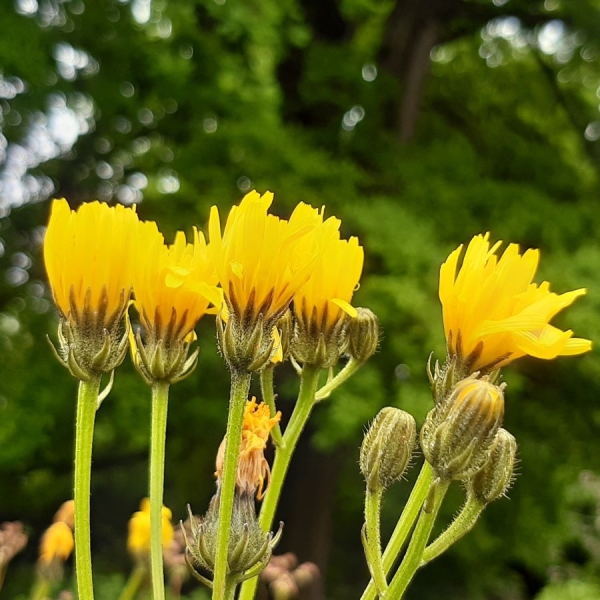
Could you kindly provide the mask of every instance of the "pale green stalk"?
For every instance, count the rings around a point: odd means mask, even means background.
[[[134,568],[131,574],[129,579],[118,600],[134,600],[146,573],[146,569],[143,565],[139,565]]]
[[[153,600],[165,600],[163,558],[162,535],[162,513],[164,486],[164,470],[168,403],[169,383],[164,381],[154,381],[152,385],[152,404],[149,483],[151,535],[150,553],[151,565],[151,576],[153,595]]]
[[[381,597],[387,600],[400,600],[408,587],[421,563],[424,551],[430,536],[438,512],[450,483],[449,481],[443,482],[433,481],[429,489],[429,495],[423,506],[416,526],[406,553],[397,572],[391,582],[387,592]]]
[[[228,566],[227,562],[230,533],[230,525],[233,507],[238,458],[241,443],[244,412],[251,379],[251,374],[247,372],[232,370],[231,377],[231,387],[223,467],[219,492],[220,497],[217,536],[217,544],[215,556],[215,566],[213,582],[213,600],[227,600],[232,597],[231,583],[227,577]]]
[[[401,551],[418,515],[427,495],[430,485],[432,477],[432,471],[429,463],[425,462],[422,468],[418,478],[387,545],[383,557],[383,568],[386,575],[388,574]],[[377,593],[375,582],[371,579],[360,600],[375,600]]]
[[[264,532],[272,529],[273,521],[287,471],[296,446],[309,417],[315,402],[315,394],[320,372],[319,368],[309,365],[305,365],[302,370],[299,394],[293,414],[283,436],[284,445],[277,448],[269,485],[267,492],[264,499],[259,518],[259,522]],[[242,584],[238,600],[253,600],[258,582],[258,577],[253,577]]]
[[[42,578],[38,578],[33,588],[30,596],[30,600],[46,600],[51,591],[51,583],[46,579]]]
[[[422,561],[422,565],[432,560],[440,555],[444,552],[453,544],[460,539],[473,528],[484,509],[485,505],[472,498],[468,498],[465,504],[458,515],[446,530],[439,535],[437,539],[427,546],[423,554]]]
[[[92,377],[89,381],[80,380],[78,393],[75,441],[74,480],[74,517],[75,559],[78,596],[81,600],[94,600],[93,586],[90,535],[90,489],[92,452],[94,425],[100,382],[100,375]]]
[[[275,417],[277,411],[275,403],[274,385],[273,381],[274,373],[274,365],[268,365],[261,371],[260,376],[262,399],[269,406],[271,417]],[[277,422],[271,430],[271,436],[276,447],[279,447],[283,445],[283,438],[279,422]]]
[[[329,397],[332,392],[350,378],[364,363],[358,361],[353,358],[350,358],[344,367],[335,376],[316,392],[316,400],[320,401]]]
[[[365,497],[365,527],[366,539],[363,539],[365,554],[371,574],[377,588],[380,593],[387,589],[387,582],[382,560],[381,540],[380,531],[380,520],[381,504],[384,488],[380,486],[374,491],[367,489]]]

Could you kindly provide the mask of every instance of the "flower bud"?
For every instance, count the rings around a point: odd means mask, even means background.
[[[236,576],[238,581],[257,575],[269,562],[273,550],[281,536],[281,528],[274,537],[272,532],[265,533],[260,526],[255,511],[254,497],[245,493],[235,494],[230,527],[231,532],[227,556],[227,572]],[[201,572],[214,573],[214,561],[217,546],[219,515],[219,494],[217,493],[212,499],[206,514],[201,520],[192,515],[191,510],[188,505],[189,517],[191,525],[191,539],[186,535],[186,559],[193,575],[205,583],[209,581]]]
[[[362,363],[367,361],[376,351],[379,343],[380,329],[378,318],[369,308],[357,307],[357,316],[349,321],[346,336],[346,353],[355,360]]]
[[[361,472],[365,479],[369,490],[374,491],[387,488],[391,484],[400,479],[407,467],[413,451],[416,440],[416,424],[414,418],[406,412],[394,407],[386,407],[381,410],[375,418],[365,436],[361,447],[359,460]]]
[[[497,386],[491,383],[486,375],[479,380],[476,373],[456,385],[445,399],[437,404],[428,414],[421,431],[421,445],[425,458],[432,466],[437,477],[443,480],[459,479],[463,480],[475,474],[486,463],[497,432],[502,423],[504,412],[504,384]]]
[[[497,432],[495,442],[491,450],[487,463],[467,481],[467,489],[480,503],[487,504],[505,495],[514,480],[514,470],[517,446],[515,438],[505,429],[501,428]]]

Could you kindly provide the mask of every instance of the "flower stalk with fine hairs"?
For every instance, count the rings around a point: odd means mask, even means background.
[[[217,274],[210,259],[209,251],[203,235],[194,229],[191,243],[187,243],[184,233],[178,231],[173,245],[167,247],[154,221],[140,224],[140,244],[145,253],[139,260],[133,279],[135,305],[145,332],[130,333],[130,344],[134,364],[145,381],[152,387],[152,404],[150,458],[150,508],[149,515],[152,533],[150,546],[152,583],[155,600],[165,598],[162,546],[161,511],[163,498],[165,448],[169,386],[188,376],[196,366],[198,350],[189,355],[190,345],[195,338],[194,328],[201,317],[208,312],[211,303],[218,308],[221,303],[221,295],[216,286]]]

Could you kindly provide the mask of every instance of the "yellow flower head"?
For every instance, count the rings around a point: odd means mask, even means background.
[[[53,201],[44,244],[44,259],[49,280],[55,302],[62,316],[66,319],[80,320],[83,312],[91,311],[109,327],[121,318],[129,298],[132,282],[132,273],[136,252],[138,218],[134,209],[118,205],[112,207],[96,201],[82,204],[77,211],[72,211],[65,199]]]
[[[259,500],[263,498],[265,482],[270,478],[270,470],[269,465],[264,456],[264,452],[272,428],[280,421],[281,414],[278,410],[275,416],[271,417],[269,406],[263,403],[258,404],[254,397],[246,403],[245,409],[236,483],[237,489],[250,495],[256,494]],[[225,447],[225,440],[223,440],[218,451],[216,467],[216,475],[220,481],[222,475]]]
[[[551,360],[560,355],[577,355],[591,350],[591,341],[573,337],[573,331],[563,331],[548,324],[555,315],[585,293],[583,288],[559,295],[551,292],[547,281],[539,285],[532,282],[539,260],[539,251],[531,249],[521,255],[517,244],[510,244],[499,258],[496,253],[501,243],[497,242],[490,249],[489,234],[475,236],[469,243],[459,269],[458,262],[463,250],[462,245],[452,252],[440,270],[439,296],[443,307],[443,319],[449,355],[457,355],[462,367],[469,372],[480,371],[486,372],[503,366],[524,355]]]
[[[151,542],[150,507],[150,502],[148,498],[144,498],[141,502],[140,507],[140,511],[134,513],[129,522],[129,530],[127,544],[127,548],[130,553],[137,557],[143,557],[149,555]],[[162,510],[162,542],[163,548],[169,546],[174,536],[174,530],[171,522],[172,514],[171,510],[163,505]]]
[[[173,245],[166,247],[162,236],[154,222],[145,222],[140,225],[139,245],[142,250],[133,277],[135,304],[144,327],[154,340],[162,340],[167,345],[172,342],[184,340],[193,330],[200,318],[209,311],[209,303],[220,308],[221,294],[216,286],[218,279],[217,273],[209,257],[209,251],[203,235],[194,228],[192,242],[187,244],[184,232],[177,232]]]
[[[254,324],[261,314],[265,323],[271,322],[283,314],[296,292],[307,280],[316,255],[315,239],[309,234],[323,221],[319,211],[303,203],[299,203],[288,222],[267,212],[273,200],[273,193],[267,192],[261,197],[255,190],[246,195],[238,206],[232,207],[222,235],[218,211],[216,207],[211,208],[209,227],[210,239],[225,298],[230,314],[235,316],[240,322]]]
[[[55,514],[53,520],[55,522],[61,521],[65,523],[73,530],[74,524],[74,500],[68,500],[63,503]]]
[[[64,562],[68,559],[74,548],[74,540],[71,528],[64,521],[55,521],[46,531],[42,537],[40,544],[40,550],[39,559],[40,563],[48,565],[56,560]]]
[[[341,240],[339,231],[340,221],[333,217],[328,219],[315,232],[320,250],[308,280],[294,297],[294,311],[297,317],[306,327],[310,327],[317,333],[328,333],[346,314],[353,318],[358,315],[356,309],[350,305],[353,294],[357,287],[362,271],[364,259],[364,252],[356,237],[352,237],[348,240]]]

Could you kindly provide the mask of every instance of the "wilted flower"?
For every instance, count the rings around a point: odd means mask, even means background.
[[[271,429],[278,423],[282,414],[278,411],[275,416],[271,417],[269,406],[263,403],[258,404],[254,396],[246,405],[244,415],[241,444],[240,448],[236,481],[236,487],[239,492],[252,496],[256,495],[259,500],[263,498],[265,482],[269,479],[270,469],[264,454]],[[216,463],[216,473],[219,481],[222,475],[225,447],[225,438],[219,448]]]

